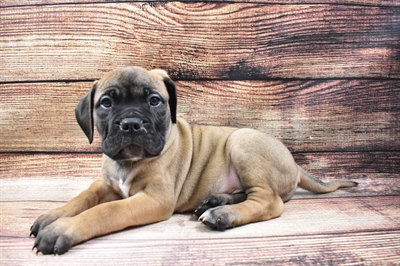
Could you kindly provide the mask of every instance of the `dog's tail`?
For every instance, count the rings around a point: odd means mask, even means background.
[[[311,191],[315,193],[327,193],[332,192],[338,189],[338,188],[347,187],[353,187],[358,185],[358,183],[353,181],[345,180],[334,180],[326,182],[324,182],[317,178],[313,176],[299,166],[298,167],[300,175],[300,178],[298,186],[307,190]]]

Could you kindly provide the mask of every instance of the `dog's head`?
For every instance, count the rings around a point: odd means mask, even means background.
[[[75,111],[77,121],[91,143],[93,139],[94,124],[102,137],[102,150],[106,155],[115,160],[138,160],[158,156],[163,149],[172,123],[176,123],[176,108],[177,102],[175,85],[165,71],[157,69],[149,71],[138,67],[127,67],[118,69],[107,74],[94,84],[91,89],[80,101]]]

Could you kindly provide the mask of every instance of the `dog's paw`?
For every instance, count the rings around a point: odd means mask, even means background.
[[[52,223],[59,218],[64,216],[64,213],[56,209],[50,211],[46,214],[39,216],[33,224],[30,229],[30,236],[32,236],[36,237],[40,231],[50,224]]]
[[[229,219],[229,214],[223,211],[224,207],[217,207],[215,208],[209,209],[204,212],[199,218],[200,221],[204,224],[212,229],[217,230],[222,230],[227,229],[233,227],[232,224],[230,217]]]
[[[60,255],[65,253],[71,248],[74,243],[74,240],[72,236],[72,231],[70,227],[69,229],[68,222],[69,218],[60,218],[43,229],[38,232],[34,245],[32,250],[37,249],[36,255],[40,252],[43,254],[56,254]]]
[[[200,202],[200,203],[194,212],[194,214],[198,217],[199,217],[205,212],[209,209],[219,206],[229,205],[239,203],[244,201],[247,197],[245,193],[228,194],[224,193],[220,193],[207,198]]]
[[[209,209],[212,208],[216,207],[221,205],[221,204],[218,197],[216,196],[212,196],[208,198],[207,198],[200,202],[200,203],[194,212],[194,213],[198,218],[205,212]]]

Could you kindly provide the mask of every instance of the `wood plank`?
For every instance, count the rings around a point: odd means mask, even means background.
[[[189,239],[185,240],[161,240],[140,241],[136,240],[114,241],[95,239],[74,248],[62,256],[35,256],[31,250],[32,240],[27,238],[2,238],[0,244],[2,265],[48,265],[52,264],[63,265],[111,265],[109,263],[127,265],[187,265],[266,264],[282,265],[280,264],[312,265],[319,264],[323,265],[352,264],[395,265],[399,263],[399,231],[382,231],[384,232],[354,233],[343,235],[318,235],[306,237],[278,238],[249,238],[231,239],[217,238],[198,240]]]
[[[277,137],[285,143],[291,151],[344,151],[397,150],[399,144],[400,124],[398,117],[400,90],[396,81],[356,80],[299,80],[297,81],[239,81],[225,82],[219,81],[189,82],[183,81],[178,83],[179,107],[179,112],[190,121],[200,124],[255,128]]]
[[[42,154],[24,154],[18,153],[4,154],[0,154],[0,171],[1,175],[0,179],[21,179],[22,183],[26,179],[42,178],[46,180],[51,178],[56,179],[63,179],[67,178],[71,181],[77,181],[80,179],[92,179],[101,175],[101,168],[102,154],[82,154],[78,153]]]
[[[380,6],[385,6],[389,7],[400,6],[400,2],[393,0],[246,0],[246,3],[279,4],[297,4],[301,5],[306,4],[310,4],[353,5]],[[97,3],[107,3],[111,1],[107,0],[20,0],[16,2],[15,0],[4,0],[0,2],[0,7],[14,7],[19,6],[42,5],[58,4]],[[202,2],[229,3],[242,3],[244,0],[203,0]],[[146,1],[151,7],[157,4],[160,1],[150,0],[151,1]],[[193,2],[193,0],[180,0],[180,2]],[[124,0],[113,0],[113,2],[124,2]],[[130,2],[142,2],[144,1],[138,0],[133,0]],[[173,2],[171,1],[164,1],[167,2]]]
[[[221,232],[212,231],[206,227],[191,214],[174,214],[169,220],[157,223],[125,230],[130,234],[118,233],[102,237],[115,241],[125,239],[150,240],[165,239],[183,239],[188,236],[193,239],[216,238],[220,236],[224,238],[269,237],[322,234],[339,234],[353,232],[362,232],[399,230],[400,222],[400,195],[395,196],[338,198],[305,199],[291,200],[285,204],[285,211],[281,217],[272,220],[250,224]],[[0,202],[2,210],[3,225],[0,229],[1,236],[14,237],[24,237],[29,236],[29,228],[36,218],[50,209],[61,206],[66,203],[49,201],[19,201],[5,202]]]
[[[0,163],[1,201],[23,200],[32,201],[41,201],[45,200],[66,202],[76,196],[81,192],[89,187],[91,183],[97,179],[101,178],[101,154],[0,154]],[[20,191],[12,196],[8,191]]]
[[[84,83],[47,83],[25,84],[4,84],[0,85],[0,95],[1,99],[0,103],[1,117],[0,126],[2,133],[0,143],[0,151],[96,151],[100,152],[100,146],[99,141],[90,146],[84,134],[80,129],[75,119],[74,110],[80,99],[90,88],[92,83],[82,82]]]
[[[349,151],[400,150],[400,101],[400,89],[396,80],[383,81],[379,80],[295,80],[293,81],[181,81],[176,83],[178,88],[178,111],[182,117],[193,123],[213,125],[256,128],[279,138],[294,152],[315,151]],[[100,152],[99,139],[96,135],[94,144],[90,145],[75,120],[74,110],[79,100],[91,87],[92,82],[56,83],[0,84],[0,128],[2,133],[0,137],[0,152],[36,151],[57,151]]]
[[[236,262],[263,263],[288,263],[295,260],[299,262],[362,263],[398,262],[400,243],[400,207],[399,184],[393,175],[374,174],[372,180],[362,179],[359,187],[348,190],[341,190],[340,198],[329,198],[330,194],[310,197],[298,191],[294,199],[285,204],[285,212],[280,218],[265,222],[252,224],[221,232],[210,231],[188,214],[176,214],[168,221],[130,229],[91,240],[74,248],[64,256],[57,257],[49,256],[35,256],[31,250],[33,239],[28,238],[29,228],[36,217],[50,209],[63,205],[69,199],[87,187],[98,170],[100,154],[0,154],[0,208],[1,212],[0,243],[0,260],[3,265],[32,265],[57,264],[80,265],[86,261],[98,265],[108,265],[112,262],[143,264],[165,264],[220,263]],[[325,164],[309,164],[316,170],[331,166],[329,162]],[[314,159],[307,154],[303,159],[304,164]],[[349,155],[345,160],[358,157]]]
[[[381,231],[379,232],[353,233],[341,235],[326,235],[298,236],[287,238],[267,237],[230,239],[219,237],[194,240],[188,235],[187,239],[175,240],[162,239],[154,240],[139,240],[135,239],[112,241],[99,238],[87,242],[72,249],[60,257],[36,255],[31,249],[33,240],[28,238],[14,238],[2,237],[0,243],[0,258],[3,265],[80,265],[84,264],[95,265],[132,265],[217,265],[236,264],[245,265],[249,264],[298,265],[335,265],[350,264],[396,265],[400,263],[399,256],[399,247],[400,231]]]
[[[80,4],[72,5],[44,5],[16,8],[2,8],[0,15],[1,24],[0,39],[0,81],[5,82],[43,80],[92,80],[100,77],[102,72],[122,65],[138,65],[148,68],[158,67],[167,69],[175,79],[241,79],[294,78],[348,78],[353,77],[400,78],[400,60],[398,55],[400,23],[400,9],[345,5],[295,5],[192,3],[170,2],[144,6],[140,3]]]
[[[46,262],[69,263],[82,263],[88,259],[99,264],[117,260],[130,261],[134,263],[174,263],[199,261],[199,264],[213,261],[217,262],[267,262],[290,261],[297,257],[299,261],[320,261],[353,262],[363,260],[364,263],[382,260],[394,262],[399,260],[400,235],[399,226],[400,216],[399,207],[400,197],[378,197],[343,199],[302,200],[292,201],[286,204],[286,211],[280,218],[265,222],[251,224],[222,232],[211,231],[187,214],[177,214],[167,221],[150,225],[125,230],[121,232],[97,238],[75,247],[62,257],[42,256],[35,257],[31,249],[34,240],[28,238],[30,224],[39,214],[60,204],[52,202],[32,202],[28,206],[27,202],[1,202],[2,218],[0,253],[2,264],[12,262],[29,262],[29,265]]]
[[[396,176],[400,174],[400,152],[350,152],[346,153],[338,152],[336,153],[325,152],[321,153],[297,153],[293,155],[297,163],[305,169],[319,176],[324,176],[328,178],[369,178],[378,174],[387,174]]]
[[[101,154],[0,154],[1,201],[25,200],[34,201],[59,201],[66,202],[88,187],[95,180],[101,177]],[[319,195],[299,189],[292,199],[350,197],[391,196],[400,195],[400,184],[397,180],[400,178],[399,153],[335,153],[295,154],[296,162],[316,176],[324,180],[339,179],[350,179],[360,183],[356,188],[344,189],[329,194]],[[19,191],[19,193],[13,194],[7,191]]]

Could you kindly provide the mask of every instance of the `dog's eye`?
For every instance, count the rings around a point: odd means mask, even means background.
[[[106,108],[110,108],[112,106],[112,102],[110,98],[106,97],[103,97],[103,98],[100,103],[102,107]]]
[[[161,103],[161,99],[157,96],[152,96],[150,99],[150,105],[154,107],[159,105]]]

